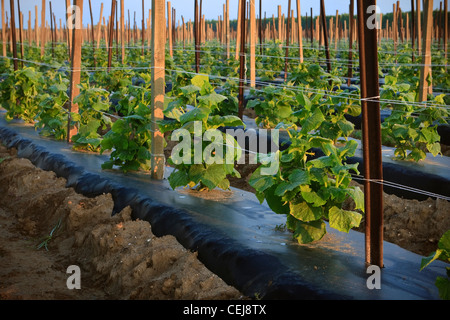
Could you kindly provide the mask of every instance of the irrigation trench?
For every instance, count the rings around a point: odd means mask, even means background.
[[[219,194],[222,199],[209,200],[196,197],[182,190],[173,191],[166,180],[153,180],[146,174],[104,171],[100,169],[107,156],[76,152],[66,143],[42,137],[31,126],[18,122],[7,123],[2,116],[0,122],[0,139],[8,148],[17,147],[19,157],[27,158],[39,168],[55,172],[57,176],[67,178],[67,187],[73,187],[77,193],[92,197],[105,193],[111,193],[114,200],[113,215],[128,205],[133,209],[133,219],[147,220],[151,225],[155,236],[172,235],[187,249],[198,252],[198,257],[210,270],[248,296],[258,295],[264,299],[426,299],[439,299],[434,283],[437,276],[444,276],[446,263],[436,261],[425,270],[419,272],[422,257],[388,242],[384,242],[384,267],[381,274],[381,290],[367,288],[366,282],[369,276],[364,261],[364,234],[353,231],[346,235],[327,227],[328,235],[319,244],[303,246],[293,243],[290,233],[276,230],[275,226],[285,223],[285,217],[273,213],[266,204],[260,205],[253,194],[237,189],[232,192]],[[165,178],[171,172],[167,167]]]

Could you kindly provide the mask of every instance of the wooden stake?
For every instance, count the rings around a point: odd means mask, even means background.
[[[68,33],[67,41],[68,51],[69,57],[71,57],[72,40],[73,32],[72,33],[73,28],[72,19],[69,19],[69,15],[68,11],[71,5],[70,2],[70,0],[67,0],[65,1],[66,5],[66,17]],[[37,14],[36,16],[36,29],[37,27]],[[36,7],[36,15],[37,13],[37,5]],[[35,38],[38,39],[38,37]]]
[[[324,0],[321,0],[321,11],[322,21],[323,37],[325,49],[326,56],[327,62],[327,70],[331,75],[331,64],[329,51],[328,38],[327,28],[326,19],[325,9]],[[354,0],[350,0],[352,1]]]
[[[95,48],[95,41],[94,28],[94,24],[92,10],[91,0],[89,0],[89,7],[91,23],[92,28],[91,28],[92,46],[93,54],[93,58],[94,68],[96,68]]]
[[[125,29],[124,10],[124,0],[121,0],[120,5],[121,5],[120,14],[120,32],[121,50],[121,60],[122,64],[124,64],[125,58]],[[119,40],[117,36],[117,41]],[[117,33],[118,31],[116,31],[116,35]],[[117,29],[118,30],[118,26]]]
[[[348,73],[347,78],[348,76],[347,85],[349,86],[351,85],[351,81],[353,68],[352,64],[353,50],[353,43],[351,35],[349,38],[349,50],[348,57],[349,55],[348,66]],[[350,28],[350,35],[352,34],[353,26],[353,22],[352,24],[353,19],[354,9],[354,0],[350,0],[349,10],[350,16],[349,14],[350,20],[349,26]]]
[[[416,38],[415,19],[415,13],[414,4],[414,0],[411,0],[411,30],[412,36],[411,34],[412,46],[412,60],[413,64],[415,60],[415,44]]]
[[[14,4],[14,0],[10,0],[10,5],[11,19],[10,23],[11,25],[10,29],[12,34],[12,40],[13,58],[14,70],[17,71],[18,69],[17,53],[16,38],[15,16]]]
[[[142,46],[141,55],[144,56],[145,52],[144,53],[145,39],[145,15],[144,4],[144,0],[142,0],[142,31],[141,29]]]
[[[6,35],[6,30],[5,15],[4,0],[1,0],[1,11],[2,29],[2,53],[3,57],[6,57],[7,55]]]
[[[169,33],[168,31],[169,50],[169,53],[172,58],[173,58],[172,35],[173,35],[172,28],[172,24],[171,7],[171,3],[169,0],[167,3],[167,19]]]
[[[152,133],[151,154],[151,178],[160,180],[164,178],[165,163],[164,148],[164,136],[159,130],[157,121],[164,119],[163,109],[164,111],[165,83],[165,28],[166,24],[165,17],[165,0],[152,0],[152,62],[151,83],[152,92],[151,97],[151,107],[152,111],[151,126]]]
[[[416,15],[417,17],[416,32],[418,44],[417,49],[418,47],[418,54],[421,55],[422,49],[422,36],[421,17],[421,9],[420,5],[421,1],[420,0],[416,0],[416,4],[417,10]]]
[[[424,13],[423,36],[422,65],[421,69],[419,87],[419,102],[427,101],[427,94],[432,92],[432,84],[428,82],[432,78],[431,65],[431,44],[432,40],[433,8],[433,0],[424,0]]]
[[[112,61],[113,38],[114,38],[114,20],[116,5],[116,0],[112,0],[111,9],[111,13],[109,21],[109,27],[110,27],[109,31],[109,35],[108,55],[108,72],[110,72],[111,65]]]
[[[255,4],[255,0],[249,0],[250,28],[249,32],[250,34],[250,86],[255,89],[256,83],[256,69],[255,71],[256,65],[256,42],[257,44],[256,37],[256,25]]]
[[[22,13],[20,8],[20,4],[19,0],[17,0],[18,11],[19,19],[19,25],[20,31],[19,36],[20,42],[21,60],[25,59],[24,54],[24,48],[23,44],[24,40],[23,29],[23,13]],[[23,68],[23,61],[21,61],[21,68]]]
[[[297,10],[298,28],[298,33],[299,51],[299,55],[300,63],[303,63],[304,56],[303,55],[303,44],[302,39],[303,35],[302,24],[301,15],[300,0],[297,0]]]
[[[46,27],[45,20],[46,22],[45,15],[45,0],[42,0],[41,17],[41,57],[43,57],[45,53],[45,49],[46,33]]]
[[[357,13],[358,17],[364,17],[358,19],[359,53],[361,92],[362,125],[363,143],[365,212],[366,226],[365,230],[366,250],[366,265],[376,265],[381,268],[383,267],[383,178],[381,144],[381,129],[379,95],[378,61],[377,38],[377,30],[368,28],[366,22],[369,18],[367,11],[368,7],[374,4],[376,0],[358,0]]]
[[[291,0],[288,0],[288,21],[286,31],[286,45],[285,56],[285,60],[284,79],[286,83],[287,81],[288,67],[288,63],[290,39],[290,23],[289,25],[291,10]]]
[[[444,49],[445,61],[449,61],[447,60],[448,54],[447,42],[448,40],[448,0],[444,0],[444,41]],[[447,66],[446,69],[447,71]]]
[[[80,70],[81,66],[81,49],[82,45],[81,40],[82,26],[83,0],[74,0],[74,5],[80,9],[75,11],[76,17],[75,16],[76,21],[75,25],[72,31],[72,43],[71,72],[69,94],[68,121],[68,125],[67,136],[68,142],[71,142],[74,135],[77,134],[78,130],[76,126],[72,127],[71,124],[71,113],[78,113],[78,105],[73,102],[75,97],[79,94],[80,90],[79,90],[78,86],[80,82],[81,72]]]
[[[339,12],[340,11],[336,10],[336,14],[335,31],[335,51],[337,51],[337,47],[339,39],[339,27],[338,29],[339,23]]]
[[[101,3],[100,16],[97,28],[97,34],[96,39],[97,37],[97,43],[96,45],[97,49],[99,48],[101,37],[102,24],[103,10],[103,6],[104,8],[103,2]]]
[[[240,33],[241,31],[240,40],[240,69],[239,92],[239,104],[238,115],[240,119],[243,119],[244,103],[244,98],[245,76],[246,76],[245,71],[245,57],[246,47],[245,49],[246,41],[246,2],[243,0],[239,3],[241,4],[240,9]]]
[[[51,38],[51,42],[52,56],[54,59],[54,42],[55,40],[53,36],[53,19],[52,14],[53,16],[52,7],[51,1],[49,1],[50,17],[50,22],[51,28],[50,26]]]
[[[242,7],[241,2],[245,0],[238,0],[238,8],[237,27],[236,44],[235,59],[237,60],[239,59],[240,47],[241,41],[240,36],[241,38],[241,24],[242,26],[241,17],[242,16],[241,13]]]

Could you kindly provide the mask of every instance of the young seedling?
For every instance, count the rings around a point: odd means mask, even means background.
[[[48,243],[52,240],[53,236],[57,229],[59,229],[61,225],[61,220],[60,218],[56,226],[54,227],[53,228],[48,236],[44,238],[44,239],[37,247],[38,250],[42,248],[43,246],[48,252]]]

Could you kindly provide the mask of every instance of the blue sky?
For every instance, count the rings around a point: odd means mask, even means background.
[[[176,8],[177,16],[177,21],[183,15],[186,21],[193,18],[194,12],[194,0],[171,0],[171,6]],[[226,0],[203,0],[203,12],[207,19],[216,19],[223,11],[223,5]],[[288,0],[262,0],[262,12],[264,17],[264,11],[270,18],[274,13],[277,17],[277,6],[281,4],[283,13],[287,14],[288,4]],[[125,18],[127,19],[129,9],[132,22],[134,18],[134,13],[136,10],[136,20],[138,25],[141,25],[142,13],[142,0],[125,0]],[[349,0],[325,0],[326,15],[335,15],[337,9],[341,13],[348,13],[349,9]],[[32,24],[34,27],[34,18],[35,6],[38,6],[40,20],[40,10],[42,0],[20,0],[21,9],[24,15],[24,26],[27,27],[28,15],[28,11],[31,11]],[[91,0],[92,5],[94,23],[97,23],[99,19],[101,3],[104,2],[104,7],[103,16],[109,16],[111,9],[111,0]],[[320,7],[320,1],[316,0],[300,0],[302,16],[307,12],[309,17],[311,6],[313,9],[313,14],[318,15]],[[52,7],[59,25],[59,18],[65,23],[65,0],[52,0]],[[392,12],[393,3],[397,1],[387,0],[378,0],[377,3],[383,13]],[[238,0],[229,0],[230,6],[230,20],[236,19],[238,7]],[[89,0],[84,0],[83,25],[90,23]],[[400,8],[404,11],[410,11],[411,7],[411,0],[400,0]],[[144,6],[146,17],[151,6],[151,0],[144,0]],[[47,21],[49,18],[49,1],[46,0],[46,11]],[[434,8],[439,9],[440,2],[444,0],[434,0]],[[291,8],[296,11],[296,0],[291,0]],[[257,16],[259,12],[259,0],[255,0],[256,9]],[[6,10],[9,11],[9,0],[4,0]],[[356,4],[357,0],[355,0],[355,13],[356,11]],[[14,1],[17,6],[17,0]]]

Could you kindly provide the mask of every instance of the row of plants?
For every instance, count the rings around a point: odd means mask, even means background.
[[[295,233],[297,239],[303,243],[320,239],[324,235],[323,218],[328,219],[331,226],[345,232],[359,224],[361,214],[342,210],[342,204],[349,196],[357,203],[356,210],[362,210],[361,192],[350,187],[351,171],[358,173],[355,166],[347,166],[344,161],[356,151],[356,142],[348,139],[355,126],[345,118],[346,113],[356,117],[361,112],[358,102],[349,98],[346,92],[339,90],[332,95],[324,94],[342,83],[337,76],[327,73],[318,65],[305,63],[295,68],[289,79],[289,84],[294,88],[302,87],[302,91],[281,87],[268,86],[263,91],[263,96],[249,101],[248,108],[254,108],[257,114],[256,123],[264,127],[288,130],[292,144],[288,149],[271,156],[279,157],[280,167],[278,175],[262,176],[258,170],[250,179],[260,201],[266,200],[276,213],[289,213],[288,225]],[[101,166],[108,170],[118,165],[123,171],[138,170],[148,170],[150,166],[151,129],[150,122],[150,77],[148,73],[138,73],[143,85],[135,86],[132,79],[137,75],[133,70],[119,69],[110,73],[102,72],[87,73],[83,75],[80,93],[75,100],[80,109],[79,113],[71,114],[71,125],[78,126],[78,134],[73,137],[74,148],[103,153],[111,150],[110,159]],[[38,71],[29,66],[7,76],[1,84],[2,95],[1,102],[7,111],[6,118],[20,117],[25,121],[34,122],[44,135],[52,135],[59,139],[66,139],[68,115],[66,105],[68,100],[67,91],[68,81],[63,72],[50,68]],[[225,83],[224,95],[216,93],[208,78],[198,76],[194,77],[188,72],[175,72],[169,74],[173,87],[167,97],[166,117],[175,120],[176,124],[168,120],[160,124],[162,132],[171,132],[179,128],[188,128],[193,135],[193,122],[203,122],[202,133],[219,127],[244,125],[235,115],[237,104],[236,96],[237,86],[232,81]],[[435,110],[427,108],[416,118],[415,127],[411,127],[411,114],[418,111],[411,107],[407,113],[403,110],[395,110],[382,128],[390,133],[402,143],[408,138],[417,140],[414,151],[407,155],[404,148],[398,148],[398,156],[423,158],[423,145],[434,154],[439,153],[438,136],[433,125],[438,120],[445,121],[446,109],[440,107]],[[169,159],[176,169],[169,179],[171,187],[188,186],[209,189],[229,187],[228,175],[239,176],[233,164],[202,163],[198,164],[178,164]],[[382,95],[391,99],[408,102],[415,101],[406,84],[397,85],[394,77],[387,75]],[[310,148],[318,148],[326,156],[308,161],[308,156],[314,155]],[[306,223],[321,227],[318,233],[307,232],[311,229]],[[302,163],[303,171],[299,172],[298,163]],[[231,137],[224,135],[224,141],[230,141]],[[311,88],[317,89],[318,93],[310,92]],[[193,110],[187,111],[187,106],[193,106]],[[202,145],[203,155],[205,149],[209,145]],[[345,222],[344,226],[335,221]]]
[[[332,91],[343,83],[337,74],[339,69],[327,74],[318,64],[305,63],[291,68],[288,85],[283,87],[267,86],[262,91],[254,90],[248,106],[257,112],[256,122],[260,127],[284,130],[289,136],[291,144],[285,150],[267,154],[258,154],[259,166],[250,177],[250,184],[256,191],[256,196],[261,203],[265,201],[274,212],[286,215],[286,225],[299,243],[308,243],[319,240],[326,234],[326,220],[330,227],[345,232],[359,226],[364,210],[364,196],[359,188],[350,185],[352,173],[359,174],[356,164],[347,164],[345,160],[354,155],[358,144],[349,138],[354,130],[353,124],[346,119],[345,115],[358,116],[361,112],[359,102],[340,89]],[[178,129],[184,129],[187,134],[181,138],[195,143],[183,145],[188,147],[175,149],[168,161],[175,169],[168,178],[171,188],[184,187],[210,190],[216,188],[226,189],[230,187],[229,176],[240,177],[234,166],[244,151],[236,144],[233,136],[215,129],[245,125],[237,116],[237,82],[229,80],[222,84],[220,94],[207,76],[196,75],[176,67],[173,59],[166,57],[168,67],[167,78],[173,85],[166,98],[165,119],[159,123],[160,130],[167,134],[167,140],[179,141]],[[73,148],[102,153],[109,152],[110,158],[101,167],[105,169],[119,168],[124,171],[149,170],[151,144],[150,75],[145,65],[145,57],[135,58],[133,65],[144,69],[120,68],[118,61],[114,62],[112,71],[83,72],[80,93],[73,101],[79,105],[79,112],[70,114],[71,125],[78,126],[78,134],[73,137]],[[68,74],[63,62],[59,68],[49,67],[45,63],[37,67],[25,67],[13,73],[9,60],[3,60],[1,66],[0,103],[6,110],[6,119],[20,118],[35,125],[41,134],[61,139],[67,139],[68,111]],[[433,107],[417,108],[414,103],[417,99],[410,83],[398,83],[398,77],[388,75],[382,90],[382,99],[395,101],[382,106],[392,109],[392,114],[383,125],[383,133],[398,141],[397,158],[421,160],[426,150],[437,156],[440,150],[437,123],[445,123],[448,115],[443,95],[433,99]],[[97,52],[96,65],[106,68],[106,56]],[[201,151],[201,160],[198,164],[180,160],[196,158],[196,147]],[[343,210],[343,203],[351,198],[355,205],[353,211]],[[274,161],[279,164],[277,170],[271,174],[264,174]],[[220,72],[213,62],[218,58],[211,54],[207,63]],[[447,253],[440,249],[427,263]],[[233,161],[221,164],[219,155]],[[211,132],[215,132],[205,140],[195,140],[199,136],[204,137]],[[63,55],[64,47],[57,48],[56,55]],[[87,71],[92,61],[88,59],[84,64]],[[201,123],[200,132],[196,131],[197,123]]]

